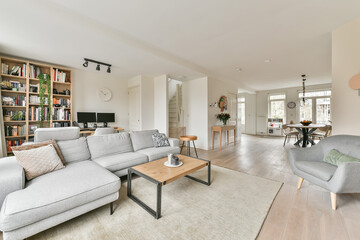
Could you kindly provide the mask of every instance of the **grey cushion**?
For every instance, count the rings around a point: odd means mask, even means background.
[[[34,142],[40,142],[49,140],[53,139],[54,140],[71,140],[76,139],[80,137],[80,128],[78,127],[66,127],[62,128],[39,128],[35,130],[34,137]]]
[[[0,159],[0,208],[6,196],[10,193],[21,189],[24,188],[25,182],[25,175],[23,169],[14,156],[10,157],[8,157]]]
[[[67,165],[66,168],[43,175],[28,182],[26,188],[20,191],[14,192],[8,195],[1,210],[0,221],[0,229],[3,231],[10,231],[39,221],[72,209],[106,196],[117,192],[120,187],[120,181],[118,177],[91,161],[81,161],[83,162],[74,163]]]
[[[166,157],[170,153],[174,153],[179,154],[180,152],[180,148],[178,147],[161,147],[157,148],[153,147],[152,148],[148,148],[137,151],[139,153],[141,153],[147,155],[149,159],[149,161],[151,161]]]
[[[128,152],[129,153],[124,153],[107,156],[104,156],[99,158],[93,159],[93,161],[112,172],[114,172],[134,166],[140,164],[148,162],[148,157],[145,155],[140,153]]]
[[[154,147],[161,147],[170,146],[170,144],[166,135],[162,133],[155,133],[152,135],[153,143]]]
[[[135,151],[146,148],[154,147],[153,139],[152,138],[152,134],[160,132],[157,130],[145,130],[143,131],[131,131],[130,134],[133,147],[134,151]]]
[[[125,132],[121,132],[121,133],[102,135],[96,136],[91,136],[87,137],[87,140],[92,159],[94,160],[95,159],[103,156],[110,155],[117,153],[120,153],[133,152],[133,150],[131,142],[129,133]]]
[[[97,128],[94,133],[95,136],[100,135],[113,134],[115,132],[113,127],[106,127],[102,128]]]
[[[337,168],[337,166],[324,162],[303,161],[296,161],[295,164],[297,168],[307,173],[324,181],[328,181],[331,179],[335,172]]]
[[[91,158],[90,154],[86,140],[86,138],[82,137],[74,140],[61,141],[57,141],[57,143],[60,149],[66,163],[88,160]]]

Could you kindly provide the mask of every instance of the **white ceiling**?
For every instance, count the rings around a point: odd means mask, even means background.
[[[235,82],[239,88],[250,90],[263,90],[297,86],[301,85],[300,75],[306,73],[309,77],[307,83],[311,85],[331,82],[331,31],[336,28],[360,15],[360,0],[305,0],[301,1],[287,0],[168,0],[109,0],[105,1],[85,0],[34,0],[30,1],[20,0],[0,0],[0,52],[78,68],[82,68],[83,58],[86,57],[113,64],[112,74],[118,75],[125,79],[140,74],[156,76],[165,73],[175,77],[183,74],[189,79],[206,75],[225,81]],[[94,64],[85,70],[94,71]],[[264,63],[264,59],[271,59],[271,63]],[[239,66],[243,71],[235,71]]]

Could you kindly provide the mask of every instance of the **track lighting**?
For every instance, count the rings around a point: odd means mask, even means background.
[[[101,62],[94,60],[86,58],[84,58],[85,63],[84,61],[83,65],[84,67],[88,67],[89,62],[95,63],[97,64],[96,69],[98,71],[100,71],[100,65],[103,65],[108,67],[107,70],[108,73],[111,73],[111,67],[112,65],[110,64]]]

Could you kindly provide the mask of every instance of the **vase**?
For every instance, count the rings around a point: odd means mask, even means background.
[[[226,126],[227,124],[227,120],[223,120],[222,123],[223,121],[223,126]]]

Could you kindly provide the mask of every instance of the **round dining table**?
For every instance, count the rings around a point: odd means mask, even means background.
[[[300,124],[289,124],[286,126],[290,128],[294,128],[303,136],[294,144],[300,146],[301,141],[302,143],[302,147],[305,148],[307,147],[308,143],[311,143],[311,145],[315,145],[315,141],[314,143],[313,139],[309,138],[309,135],[316,131],[319,127],[320,128],[327,126],[323,124],[311,124],[307,126]]]

